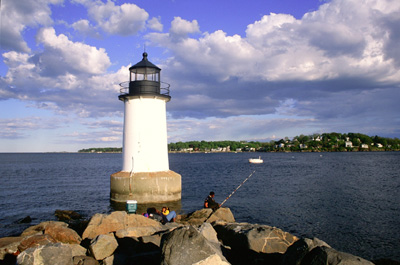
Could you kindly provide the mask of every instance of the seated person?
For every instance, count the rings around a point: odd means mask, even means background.
[[[168,207],[162,207],[162,212],[161,210],[163,221],[163,223],[171,222],[175,222],[176,216],[177,216],[175,211],[170,211]]]
[[[206,199],[205,198],[204,204],[204,208],[210,208],[214,210],[212,211],[214,211],[220,207],[220,205],[216,202],[215,202],[214,198],[215,194],[212,190]]]

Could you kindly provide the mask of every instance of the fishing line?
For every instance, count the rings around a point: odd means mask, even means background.
[[[220,205],[221,208],[222,206],[236,191],[250,178],[255,172],[255,169],[239,186],[223,201]]]

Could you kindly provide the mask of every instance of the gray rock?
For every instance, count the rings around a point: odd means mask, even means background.
[[[223,244],[229,246],[234,250],[244,250],[246,249],[261,253],[285,253],[288,247],[299,239],[296,236],[292,235],[277,228],[265,225],[252,224],[246,223],[230,223],[226,224],[216,223],[214,227],[218,234],[218,238],[222,240]]]
[[[52,243],[34,248],[30,248],[18,255],[17,260],[17,265],[73,265],[73,261],[71,248],[68,245],[60,243]]]
[[[169,233],[165,234],[162,239],[162,264],[167,265],[198,264],[196,265],[205,264],[225,265],[230,264],[226,260],[218,246],[212,244],[193,227],[191,226],[187,226],[178,228]]]
[[[324,246],[320,247],[318,246],[309,252],[303,259],[301,263],[303,265],[343,265],[373,265],[373,263],[359,257],[346,253],[335,250],[335,249]]]
[[[111,232],[110,234],[104,235],[100,235],[91,241],[91,244],[89,248],[91,252],[96,260],[102,260],[112,255],[117,247],[118,247],[118,243],[113,234]]]
[[[293,243],[292,245],[288,247],[287,251],[284,254],[282,260],[282,265],[297,265],[301,264],[302,259],[314,248],[319,246],[323,247],[321,246],[331,247],[323,241],[316,238],[310,239],[306,238],[302,238]]]
[[[203,235],[208,241],[215,243],[219,243],[217,236],[217,234],[215,230],[210,223],[203,223],[198,229],[198,230],[202,236]]]

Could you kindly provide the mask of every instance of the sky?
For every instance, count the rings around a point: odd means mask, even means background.
[[[83,148],[100,147],[121,147],[123,130],[123,102],[118,100],[120,83],[129,80],[129,67],[141,61],[143,51],[148,52],[148,59],[162,69],[161,80],[170,84],[171,101],[167,103],[168,142],[200,140],[268,141],[297,136],[335,132],[342,133],[350,132],[394,138],[400,135],[400,1],[396,0],[169,0],[139,0],[135,1],[109,0],[2,0],[0,24],[0,152],[75,152]]]

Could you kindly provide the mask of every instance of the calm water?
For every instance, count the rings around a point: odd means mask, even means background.
[[[265,224],[278,227],[299,236],[318,237],[337,249],[357,255],[367,259],[388,258],[400,260],[400,172],[400,152],[381,152],[379,153],[276,153],[170,154],[170,169],[182,174],[182,190],[181,212],[190,212],[201,208],[204,199],[211,190],[216,192],[216,200],[221,202],[247,177],[255,170],[254,175],[223,205],[231,209],[237,221]],[[0,237],[18,234],[27,226],[47,220],[55,220],[54,213],[55,209],[75,210],[86,216],[90,216],[96,213],[107,213],[118,208],[109,201],[109,175],[121,169],[122,154],[0,154]],[[248,163],[246,159],[259,155],[264,159],[264,164],[254,165]],[[31,224],[18,224],[18,220],[30,215],[34,220]]]

